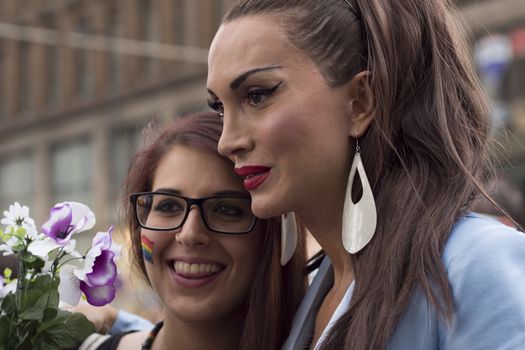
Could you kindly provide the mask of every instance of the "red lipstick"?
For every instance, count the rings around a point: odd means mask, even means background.
[[[244,166],[239,168],[235,168],[235,172],[244,178],[244,182],[243,183],[246,190],[250,191],[254,190],[262,184],[271,173],[271,168],[263,166]]]

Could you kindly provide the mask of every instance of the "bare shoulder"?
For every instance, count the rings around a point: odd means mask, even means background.
[[[139,331],[141,332],[136,332],[130,333],[124,336],[119,343],[117,350],[124,350],[141,349],[142,344],[146,339],[148,337],[149,333],[148,331]]]

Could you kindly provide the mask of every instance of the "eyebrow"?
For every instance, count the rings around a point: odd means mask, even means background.
[[[223,190],[225,191],[220,191],[214,192],[209,195],[204,197],[213,196],[226,196],[243,197],[250,198],[249,194],[247,192],[243,191]],[[163,192],[183,196],[182,192],[178,190],[171,188],[160,188],[153,191],[156,192]]]
[[[270,65],[272,66],[261,67],[252,69],[242,74],[233,80],[230,84],[230,88],[233,90],[237,89],[248,77],[256,73],[263,71],[265,71],[282,68],[282,66],[276,65]]]

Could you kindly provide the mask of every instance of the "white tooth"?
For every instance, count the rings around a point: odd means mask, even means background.
[[[216,264],[191,264],[184,262],[180,261],[176,261],[173,266],[174,270],[177,272],[187,274],[212,274],[217,272],[220,270],[220,266]]]
[[[187,263],[183,262],[181,265],[181,272],[184,273],[190,273],[191,269],[190,265]]]

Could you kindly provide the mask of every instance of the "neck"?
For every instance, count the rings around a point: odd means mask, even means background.
[[[342,288],[346,289],[354,278],[354,268],[352,256],[345,250],[342,241],[342,211],[343,205],[341,204],[338,209],[330,208],[326,210],[321,206],[317,207],[310,213],[299,214],[300,219],[305,225],[308,230],[317,241],[331,261],[334,272],[334,289]]]
[[[166,312],[164,325],[153,343],[153,350],[174,348],[182,350],[205,350],[209,349],[226,350],[234,349],[238,348],[240,338],[242,329],[242,320],[226,320],[222,319],[207,323],[189,323],[176,318],[168,312]]]

